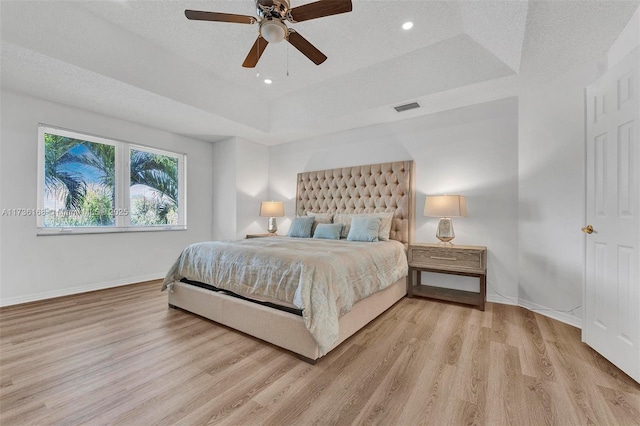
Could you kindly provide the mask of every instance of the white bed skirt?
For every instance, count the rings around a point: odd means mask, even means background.
[[[170,306],[179,308],[196,314],[291,351],[310,361],[314,361],[321,357],[319,348],[304,324],[302,317],[297,315],[264,306],[221,293],[211,291],[177,281],[173,287],[173,292],[169,292],[168,302]],[[386,289],[356,303],[351,311],[339,319],[340,334],[338,341],[330,348],[333,349],[393,305],[406,294],[406,276]]]

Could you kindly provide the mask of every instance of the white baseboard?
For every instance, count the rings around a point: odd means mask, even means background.
[[[506,297],[492,292],[492,293],[487,294],[487,301],[495,303],[519,306],[534,312],[562,322],[578,328],[582,328],[582,320],[581,318],[566,312],[560,312],[535,303],[530,301],[515,297]]]
[[[84,286],[80,286],[34,294],[10,298],[0,298],[0,307],[14,305],[65,296],[110,288],[164,278],[165,273],[157,273],[143,276],[134,277],[113,281],[92,284]],[[515,298],[509,298],[496,294],[492,293],[487,295],[487,301],[495,303],[519,306],[537,313],[582,329],[582,319],[565,312],[559,312],[526,300]]]
[[[517,298],[509,298],[501,295],[495,294],[487,294],[486,301],[494,303],[512,305],[519,306]]]
[[[147,281],[160,279],[164,278],[165,273],[157,273],[143,276],[133,277],[112,281],[91,284],[83,286],[79,286],[39,293],[9,298],[0,298],[0,307],[14,305],[48,299],[99,290],[121,286]]]
[[[567,312],[560,312],[532,302],[523,299],[519,299],[519,305],[529,310],[534,312],[551,318],[578,328],[582,329],[582,318],[578,317]]]

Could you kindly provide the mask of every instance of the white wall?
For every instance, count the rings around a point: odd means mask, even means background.
[[[580,325],[582,316],[581,308],[568,312],[582,304],[582,288],[584,267],[585,239],[580,229],[585,223],[585,106],[584,89],[598,78],[606,65],[594,62],[574,70],[552,81],[532,87],[520,96],[519,161],[519,177],[520,303],[525,307],[551,309],[556,317],[572,324]]]
[[[231,240],[235,239],[236,233],[236,221],[237,191],[236,178],[237,174],[236,167],[236,143],[234,138],[230,139],[213,144],[213,157],[212,161],[213,169],[213,182],[212,186],[213,204],[213,223],[212,240]]]
[[[295,181],[298,172],[362,164],[402,160],[414,160],[416,173],[416,242],[437,242],[435,235],[438,218],[425,218],[422,214],[426,194],[458,193],[467,196],[469,218],[455,218],[456,244],[486,245],[489,251],[488,262],[489,300],[501,299],[493,289],[512,298],[517,298],[518,292],[517,246],[518,242],[517,212],[518,208],[518,105],[515,97],[397,122],[371,126],[270,148],[269,185],[271,199],[284,201],[288,220],[279,222],[284,233],[295,213]],[[437,274],[438,283],[478,287],[477,280]]]
[[[269,200],[268,194],[269,148],[237,137],[238,172],[237,181],[238,199],[237,210],[237,238],[245,238],[246,234],[267,232],[267,224],[268,218],[258,216],[261,201]]]
[[[236,137],[214,144],[213,155],[214,180],[213,185],[214,200],[213,213],[213,240],[229,240],[245,238],[246,234],[255,233],[266,233],[267,219],[258,216],[261,201],[268,200],[268,182],[269,152],[268,147]]]
[[[38,122],[187,154],[188,180],[187,231],[176,231],[96,234],[89,235],[36,236],[36,219],[32,217],[1,217],[0,304],[4,305],[97,289],[162,277],[187,244],[210,239],[212,235],[212,172],[211,161],[213,148],[210,144],[152,129],[135,124],[2,90],[1,107],[1,191],[0,208],[35,208],[37,204],[37,193]]]
[[[586,225],[585,200],[585,89],[594,82],[609,68],[615,65],[640,44],[640,9],[638,9],[604,58],[583,65],[551,81],[530,87],[520,95],[519,160],[519,258],[520,304],[533,310],[542,309],[544,313],[577,326],[582,324],[582,301],[585,261],[585,236],[579,229]]]

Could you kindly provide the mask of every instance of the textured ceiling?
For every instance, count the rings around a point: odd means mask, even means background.
[[[183,10],[191,9],[255,15],[254,0],[165,1],[153,0],[55,1],[0,1],[2,51],[0,81],[3,88],[213,142],[234,135],[267,144],[275,144],[385,121],[391,121],[516,94],[522,87],[552,78],[605,53],[639,6],[640,0],[504,1],[353,0],[353,12],[290,25],[328,56],[328,60],[318,67],[285,42],[268,46],[255,70],[240,67],[257,35],[257,26],[186,20]],[[424,107],[399,114],[391,107],[416,100]],[[403,22],[410,20],[416,25],[409,32],[400,29]],[[291,0],[293,8],[310,0]],[[262,82],[267,76],[275,82],[269,86]]]

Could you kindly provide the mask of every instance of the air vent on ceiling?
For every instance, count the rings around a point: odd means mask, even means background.
[[[410,103],[394,107],[394,108],[397,112],[401,112],[417,108],[420,108],[420,106],[417,102],[414,102]]]

